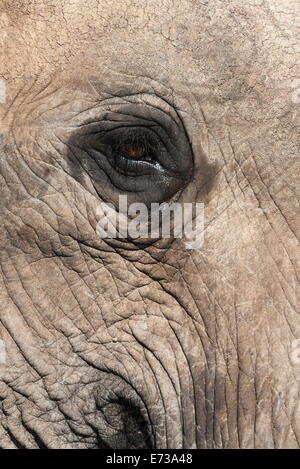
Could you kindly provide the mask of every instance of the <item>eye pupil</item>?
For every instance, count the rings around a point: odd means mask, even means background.
[[[144,157],[145,155],[145,147],[142,145],[129,145],[131,146],[126,146],[123,150],[123,155],[130,159],[134,159],[138,160]]]

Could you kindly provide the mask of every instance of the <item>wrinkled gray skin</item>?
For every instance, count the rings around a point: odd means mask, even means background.
[[[300,360],[295,359],[294,341],[300,338],[299,301],[299,105],[291,83],[299,77],[299,0],[211,0],[151,1],[79,0],[1,0],[0,77],[6,80],[6,103],[1,104],[0,338],[7,352],[0,365],[0,447],[6,448],[297,448],[300,444]],[[139,99],[160,110],[170,119],[170,109],[176,109],[190,142],[194,160],[194,173],[180,196],[180,200],[205,203],[205,240],[202,249],[186,250],[183,240],[155,242],[151,245],[102,240],[96,235],[97,211],[100,200],[113,200],[123,189],[101,179],[96,188],[97,171],[90,171],[84,146],[75,153],[72,143],[87,121],[100,122],[105,118],[105,101],[121,103],[129,99],[135,107]],[[144,198],[142,190],[135,195],[135,201]]]

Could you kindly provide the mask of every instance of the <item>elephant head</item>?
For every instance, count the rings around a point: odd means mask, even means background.
[[[110,0],[31,2],[1,0],[1,86],[0,173],[1,177],[0,274],[0,444],[1,448],[298,448],[300,440],[299,199],[299,43],[296,39],[299,12],[297,0],[245,0],[119,1]],[[99,207],[104,203],[118,210],[119,196],[126,196],[129,204],[157,204],[204,207],[201,245],[191,248],[183,237],[99,237]]]

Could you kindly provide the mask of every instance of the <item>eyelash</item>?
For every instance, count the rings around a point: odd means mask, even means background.
[[[120,152],[120,151],[124,150],[124,147],[130,148],[131,147],[142,147],[147,155],[153,155],[154,157],[156,151],[158,151],[158,145],[154,138],[147,135],[143,132],[139,131],[135,129],[126,134],[125,131],[124,135],[116,136],[112,143],[112,150],[116,152]]]

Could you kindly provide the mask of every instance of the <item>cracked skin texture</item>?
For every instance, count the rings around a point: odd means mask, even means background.
[[[300,366],[291,360],[292,342],[300,337],[299,302],[299,104],[293,103],[291,83],[300,77],[296,24],[300,22],[298,0],[199,1],[195,0],[119,1],[1,0],[0,76],[6,80],[7,104],[0,104],[1,126],[0,191],[0,339],[6,344],[6,364],[0,364],[0,448],[300,448]],[[178,112],[189,138],[194,158],[194,176],[181,194],[182,200],[205,202],[205,241],[201,250],[187,251],[182,240],[143,246],[128,246],[99,239],[96,235],[96,210],[101,198],[88,171],[76,177],[68,159],[70,133],[76,133],[87,117],[97,119],[103,100],[145,94],[155,104],[164,101]]]

